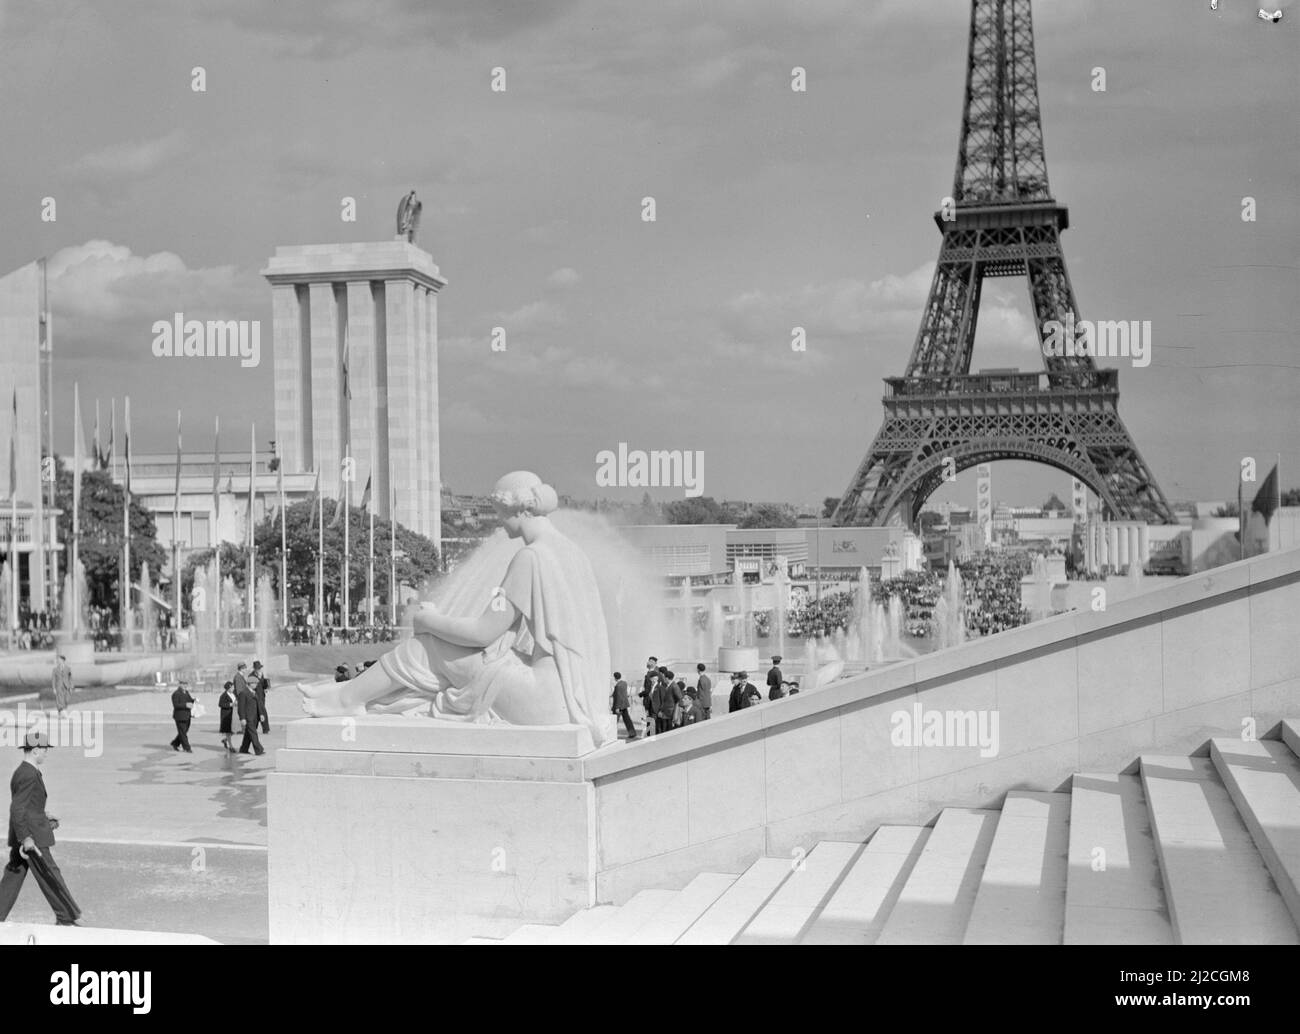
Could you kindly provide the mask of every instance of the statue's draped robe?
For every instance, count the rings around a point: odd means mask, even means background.
[[[565,536],[551,533],[517,550],[495,595],[511,602],[521,616],[512,628],[486,648],[459,647],[427,634],[416,635],[385,655],[379,662],[391,679],[406,687],[370,705],[373,711],[404,711],[425,700],[431,717],[465,721],[490,721],[523,705],[547,712],[555,722],[587,726],[597,747],[608,738],[602,719],[607,709],[607,687],[610,669],[606,626],[596,579],[585,553]],[[559,680],[550,675],[551,664]]]

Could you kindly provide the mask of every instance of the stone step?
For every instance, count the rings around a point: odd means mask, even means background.
[[[534,924],[525,924],[504,938],[500,943],[505,944],[537,945],[549,943],[558,928],[556,925]]]
[[[875,832],[801,940],[801,944],[873,944],[877,938],[931,832],[927,826],[881,826]]]
[[[759,859],[734,881],[675,943],[686,945],[706,945],[729,944],[749,923],[754,916],[791,873],[791,860],[765,857]]]
[[[1146,797],[1171,920],[1178,944],[1300,944],[1300,934],[1227,790],[1216,775],[1214,763],[1208,758],[1144,755],[1140,759],[1142,781]]]
[[[557,927],[552,937],[544,943],[551,944],[586,944],[607,923],[615,919],[620,911],[620,907],[611,905],[599,905],[575,913]]]
[[[736,874],[702,873],[694,878],[683,890],[674,894],[664,907],[655,912],[633,930],[627,939],[619,939],[614,943],[665,945],[674,943],[699,919],[738,878]]]
[[[1174,944],[1175,940],[1165,900],[1160,868],[1156,856],[1145,794],[1139,776],[1110,774],[1076,774],[1072,781],[1068,863],[1063,940],[1065,944]]]
[[[1224,738],[1211,740],[1211,759],[1254,843],[1285,902],[1294,922],[1300,925],[1300,770],[1300,760],[1284,743],[1276,741],[1243,741],[1239,739]]]
[[[1282,740],[1293,753],[1300,757],[1300,719],[1287,719],[1282,722]]]
[[[949,808],[943,810],[926,844],[916,862],[877,940],[877,944],[958,944],[962,941],[999,816],[998,812],[989,810]]]
[[[594,931],[585,943],[602,945],[636,943],[635,934],[637,930],[678,897],[681,892],[667,889],[647,889],[639,892],[616,910],[617,914]]]
[[[962,943],[967,944],[1062,944],[1063,937],[1069,843],[1070,794],[1010,790],[1005,798]]]
[[[735,940],[736,944],[795,944],[865,846],[861,843],[851,842],[821,841],[802,859],[789,862],[793,871]]]

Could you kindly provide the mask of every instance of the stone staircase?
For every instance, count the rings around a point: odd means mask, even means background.
[[[501,940],[474,937],[467,944],[1175,944],[1300,944],[1300,720],[1283,722],[1281,740],[1213,739],[1209,757],[1141,755],[1137,775],[1075,774],[1068,792],[1008,791],[1001,810],[945,808],[932,826],[880,826],[866,843],[822,841],[800,859],[762,857],[740,875],[702,873],[680,891],[643,890],[621,906],[604,905],[581,911],[559,925],[526,925]]]

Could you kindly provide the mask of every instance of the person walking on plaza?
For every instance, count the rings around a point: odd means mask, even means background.
[[[733,672],[731,676],[732,688],[729,696],[728,707],[728,713],[733,713],[741,709],[745,706],[743,702],[743,685],[744,687],[743,673],[737,672]]]
[[[772,655],[772,667],[767,674],[768,697],[769,701],[779,699],[784,696],[783,681],[783,676],[779,665],[782,659],[781,655]]]
[[[699,692],[697,688],[691,687],[685,690],[685,696],[681,705],[681,716],[679,724],[684,727],[704,721],[707,717],[699,701]]]
[[[242,680],[237,672],[236,681],[236,703],[243,730],[243,737],[239,754],[249,754],[250,743],[258,757],[266,752],[260,742],[258,735],[259,713],[256,695],[249,687],[246,681]]]
[[[254,691],[258,704],[261,729],[263,733],[270,733],[269,717],[266,705],[266,698],[270,685],[269,680],[266,676],[260,660],[254,660],[252,667],[252,683],[251,687]]]
[[[232,742],[233,731],[232,722],[235,699],[233,692],[233,681],[224,682],[222,693],[219,698],[218,704],[220,711],[220,733],[222,737],[222,743],[229,752],[234,753],[234,748]]]
[[[704,720],[708,720],[711,716],[711,691],[712,683],[706,673],[706,666],[702,662],[697,664],[697,701],[702,711]]]
[[[651,697],[658,680],[658,673],[657,658],[651,655],[646,662],[646,672],[643,679],[643,687],[639,695],[645,717],[645,726],[644,735],[648,737],[652,734],[655,728],[654,721],[654,710]]]
[[[47,793],[40,768],[50,747],[49,736],[34,730],[26,734],[22,749],[25,756],[12,776],[10,785],[11,797],[8,830],[9,860],[0,879],[0,923],[6,920],[16,900],[30,868],[39,887],[54,911],[57,925],[78,927],[81,910],[71,895],[51,852],[55,842],[54,831],[59,825],[58,819],[46,811]]]
[[[169,743],[174,751],[178,751],[182,749],[187,753],[192,753],[192,749],[188,740],[188,731],[190,727],[192,718],[191,710],[194,704],[195,699],[188,689],[188,683],[181,681],[172,695],[173,717],[177,730],[177,736]]]
[[[631,741],[637,739],[635,728],[629,713],[630,704],[627,684],[619,671],[614,673],[615,684],[612,696],[611,708],[613,712],[621,718],[627,730],[627,739]]]
[[[669,670],[661,674],[660,680],[651,694],[656,723],[656,733],[668,732],[673,726],[674,713],[682,695],[674,680],[674,673]]]
[[[52,678],[52,686],[56,709],[59,716],[63,715],[68,706],[73,688],[73,681],[71,669],[63,655],[57,655]]]

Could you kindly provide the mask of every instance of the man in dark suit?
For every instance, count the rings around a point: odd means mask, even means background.
[[[250,742],[256,755],[260,756],[265,753],[258,736],[259,711],[256,694],[249,688],[247,681],[241,678],[241,672],[237,670],[236,680],[236,703],[238,714],[243,726],[243,738],[239,754],[249,754]],[[241,669],[245,666],[241,663],[238,667]]]
[[[174,751],[183,750],[188,753],[193,753],[188,740],[188,731],[190,727],[192,718],[191,710],[196,699],[189,693],[187,682],[181,681],[172,695],[173,717],[177,730],[177,736],[169,743]]]
[[[59,824],[57,818],[46,811],[47,793],[40,769],[50,745],[49,737],[33,730],[25,735],[23,748],[24,758],[10,779],[11,801],[8,830],[9,861],[0,880],[0,923],[7,919],[30,869],[55,913],[57,925],[77,926],[81,911],[71,895],[50,850],[55,843],[54,830]]]
[[[781,655],[772,655],[772,666],[767,675],[766,683],[768,687],[768,697],[769,701],[782,698],[785,694],[783,686],[783,674],[779,666],[782,659]]]
[[[712,697],[711,693],[712,683],[706,673],[706,667],[704,663],[697,663],[697,702],[702,711],[704,720],[711,718]]]
[[[728,707],[728,713],[733,713],[743,708],[743,688],[745,684],[743,673],[736,672],[731,675],[732,688],[729,696]]]
[[[611,705],[612,711],[619,716],[626,726],[629,741],[637,739],[637,735],[629,713],[630,705],[628,687],[620,672],[614,672],[615,684],[612,696]]]
[[[657,733],[663,733],[672,730],[674,712],[683,695],[681,689],[676,685],[674,672],[665,670],[661,675],[658,683],[650,695],[655,716]]]
[[[266,706],[266,698],[269,687],[269,680],[266,676],[260,660],[254,660],[252,667],[252,688],[257,698],[262,733],[269,733],[270,729],[268,712]]]

